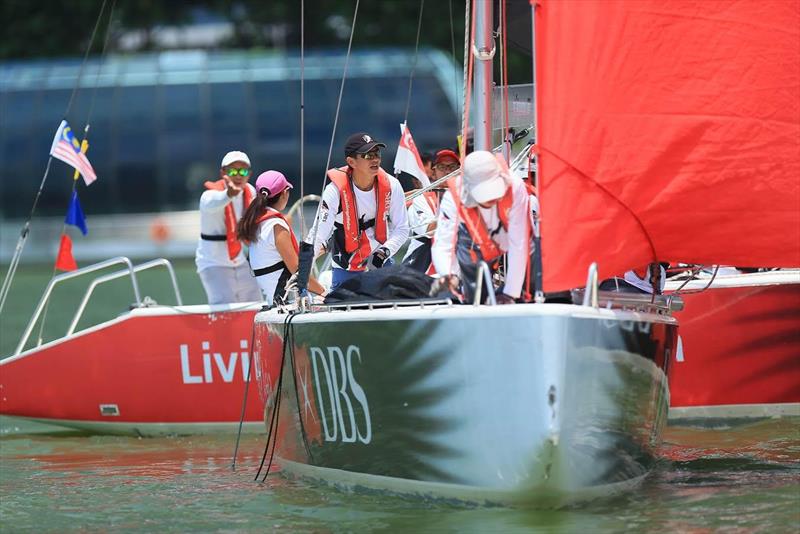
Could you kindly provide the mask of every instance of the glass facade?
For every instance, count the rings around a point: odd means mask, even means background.
[[[300,170],[300,56],[242,52],[213,53],[190,51],[108,58],[103,64],[88,62],[67,118],[79,138],[90,116],[89,155],[99,179],[88,188],[79,182],[81,201],[87,213],[119,213],[195,209],[205,180],[217,178],[219,161],[228,150],[244,150],[251,157],[255,173],[276,168],[298,182]],[[80,62],[70,61],[0,62],[0,215],[4,218],[21,218],[28,214],[45,169],[52,137],[65,111],[80,70]],[[354,53],[349,63],[331,164],[342,165],[341,144],[354,131],[366,131],[389,146],[382,165],[390,172],[405,108],[413,53],[403,49]],[[460,121],[456,112],[455,87],[458,67],[440,51],[422,50],[414,74],[409,124],[422,150],[454,145]],[[337,51],[308,53],[305,59],[305,191],[317,191],[323,179],[345,57]],[[66,210],[73,171],[60,161],[54,161],[36,213],[59,216]]]

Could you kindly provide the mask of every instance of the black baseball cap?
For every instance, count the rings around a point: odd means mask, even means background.
[[[346,157],[356,154],[365,154],[377,147],[386,148],[386,145],[382,143],[374,141],[371,136],[364,132],[360,132],[351,135],[347,140],[345,144],[344,151]]]

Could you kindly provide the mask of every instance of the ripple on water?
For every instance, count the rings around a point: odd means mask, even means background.
[[[28,434],[0,431],[0,521],[11,530],[63,531],[68,530],[191,530],[256,531],[286,529],[295,532],[362,531],[554,532],[594,532],[632,530],[767,532],[793,531],[800,521],[800,442],[797,421],[778,420],[725,429],[670,428],[666,433],[662,460],[639,488],[621,495],[556,510],[533,510],[458,506],[385,496],[344,493],[330,488],[271,475],[264,485],[252,481],[264,447],[262,436],[243,436],[237,472],[230,471],[233,438],[228,436],[156,438],[148,439],[51,433]]]

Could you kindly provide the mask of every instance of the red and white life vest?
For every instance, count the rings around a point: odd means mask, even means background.
[[[299,254],[299,244],[297,239],[291,227],[290,223],[283,214],[275,210],[270,210],[257,219],[256,224],[259,225],[263,222],[268,220],[272,218],[278,218],[283,220],[287,225],[292,243],[295,252]]]
[[[349,264],[349,270],[362,270],[366,268],[360,265],[371,253],[369,239],[360,227],[358,213],[352,181],[352,169],[346,166],[336,169],[330,169],[327,173],[328,178],[337,188],[339,192],[344,234],[344,244],[345,252],[352,255]],[[375,239],[381,243],[385,243],[388,236],[388,215],[390,210],[392,186],[389,177],[383,169],[379,169],[375,185],[376,203],[376,212],[374,224]]]
[[[224,219],[226,230],[226,240],[229,257],[232,261],[236,258],[241,250],[241,244],[236,235],[236,229],[237,223],[234,210],[233,203],[229,202],[226,206],[224,212]],[[227,189],[227,182],[222,179],[217,181],[205,181],[204,186],[210,190],[223,191]],[[243,197],[243,210],[247,209],[254,198],[249,187],[245,184],[242,191]]]
[[[467,208],[461,202],[456,200],[460,217],[472,239],[479,249],[484,261],[489,263],[503,254],[492,238],[481,215],[478,207]],[[501,224],[504,230],[508,231],[509,213],[513,203],[513,187],[508,187],[504,195],[496,206]],[[453,199],[459,199],[459,194],[455,181],[451,181],[448,185]]]

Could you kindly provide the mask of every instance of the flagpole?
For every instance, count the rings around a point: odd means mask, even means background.
[[[2,313],[10,288],[11,282],[14,276],[26,241],[30,230],[30,225],[47,179],[53,158],[50,154],[47,163],[46,168],[36,195],[34,201],[31,211],[28,218],[23,226],[8,270],[6,276],[3,281],[2,288],[0,288],[0,313]]]
[[[43,333],[50,302],[51,299],[47,299],[41,318],[39,331],[37,339],[37,346],[41,345],[43,340]],[[72,188],[69,196],[70,200],[69,206],[71,207],[76,194],[77,182],[81,175],[77,168],[73,171],[73,177]],[[89,146],[88,141],[88,136],[90,125],[87,121],[84,130],[84,135],[81,144],[81,153],[85,154],[88,150]],[[55,277],[58,269],[58,262],[59,258],[57,257],[56,262],[54,262],[51,279]],[[61,239],[66,235],[67,223],[66,217],[62,224]],[[60,257],[60,249],[59,254]]]
[[[53,157],[50,153],[39,188],[37,192],[28,218],[24,224],[8,269],[0,291],[0,314],[3,311],[22,253],[30,231],[30,225],[42,194],[49,172]],[[93,30],[82,61],[79,70],[63,119],[66,120],[73,103],[75,96],[79,89],[84,69],[106,6],[107,0],[103,0],[100,11],[95,22]],[[106,30],[106,45],[111,22],[111,15],[109,15],[109,24]]]

